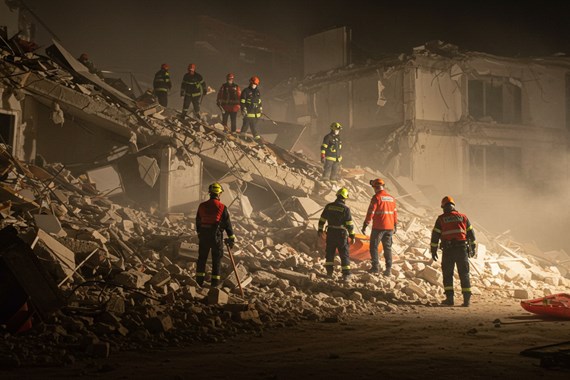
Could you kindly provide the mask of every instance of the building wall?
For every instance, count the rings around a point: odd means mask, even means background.
[[[420,68],[416,68],[415,79],[415,89],[416,93],[415,104],[415,114],[417,119],[424,120],[450,122],[456,122],[460,120],[462,116],[462,99],[463,95],[461,80],[460,76],[451,77],[451,71],[447,71],[418,67]]]

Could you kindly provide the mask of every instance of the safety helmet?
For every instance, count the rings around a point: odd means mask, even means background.
[[[341,124],[337,122],[333,122],[330,126],[330,129],[333,130],[341,130],[343,128]]]
[[[209,185],[208,191],[210,194],[214,194],[218,195],[222,193],[223,191],[222,185],[216,182]]]
[[[161,69],[164,70],[169,70],[169,65],[165,63],[164,62],[161,66]]]
[[[196,65],[194,63],[190,63],[188,66],[188,71],[195,71],[196,69]]]
[[[252,84],[259,85],[260,81],[259,77],[255,76],[252,76],[250,79],[250,84]]]
[[[384,180],[380,178],[375,178],[377,179],[371,180],[369,182],[372,187],[375,187],[384,186],[385,184]]]
[[[228,73],[226,77],[227,80],[232,79],[236,78],[234,77],[236,76],[232,73]]]
[[[450,203],[454,205],[455,205],[455,203],[454,199],[450,196],[445,196],[441,201],[441,208],[442,208],[446,205]]]
[[[348,190],[346,188],[342,187],[336,192],[336,196],[339,197],[344,198],[342,199],[347,199],[349,196]]]

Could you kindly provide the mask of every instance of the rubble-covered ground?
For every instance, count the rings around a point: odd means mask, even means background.
[[[456,359],[469,362],[467,346],[484,350],[489,358],[499,345],[502,355],[517,355],[520,345],[549,343],[547,337],[563,339],[564,323],[551,324],[539,338],[531,321],[514,336],[503,333],[501,312],[516,318],[517,301],[565,291],[569,287],[570,257],[563,251],[541,252],[534,244],[514,242],[507,233],[493,234],[474,222],[479,244],[478,258],[471,260],[473,308],[436,308],[443,296],[440,264],[431,260],[429,245],[432,224],[440,210],[431,207],[417,188],[404,178],[394,178],[365,167],[342,171],[356,225],[361,226],[371,194],[368,179],[385,177],[390,192],[398,199],[399,229],[394,238],[394,263],[390,277],[367,274],[369,261],[353,261],[353,281],[325,278],[323,244],[317,239],[316,224],[324,204],[334,199],[335,190],[317,183],[311,193],[301,197],[275,195],[275,205],[264,209],[252,209],[240,187],[228,186],[227,197],[238,241],[234,253],[244,293],[242,298],[227,255],[224,262],[224,287],[220,289],[200,288],[194,280],[198,246],[193,214],[166,214],[126,202],[118,203],[98,192],[86,175],[74,175],[61,165],[53,163],[41,167],[22,163],[3,149],[0,155],[0,228],[16,229],[19,254],[35,257],[34,266],[17,268],[22,282],[35,284],[28,305],[36,311],[30,330],[15,335],[7,326],[1,326],[0,355],[0,376],[17,374],[29,367],[60,367],[92,373],[119,370],[116,377],[129,377],[136,367],[120,364],[119,357],[136,363],[149,357],[182,366],[184,354],[194,355],[190,363],[199,366],[202,358],[219,367],[212,371],[223,377],[223,363],[216,361],[215,352],[231,362],[231,356],[250,363],[273,357],[274,363],[263,363],[268,372],[247,372],[252,377],[289,378],[283,368],[307,368],[317,360],[312,377],[321,377],[318,368],[340,368],[329,365],[355,356],[335,377],[349,376],[354,366],[403,365],[403,371],[412,364],[407,352],[416,352],[420,367],[433,374]],[[293,176],[288,180],[305,189],[319,174],[307,159],[290,153],[286,161],[273,150],[234,140],[229,141],[215,125],[139,115],[137,134],[169,136],[185,160],[206,150],[221,152],[238,153],[252,165],[268,165]],[[441,359],[449,354],[450,360],[438,365],[430,363],[432,354]],[[250,181],[243,172],[235,172],[240,181]],[[360,352],[368,356],[362,362],[356,359]],[[461,293],[456,275],[456,295]],[[76,88],[68,78],[65,85]],[[207,367],[199,369],[208,376]]]

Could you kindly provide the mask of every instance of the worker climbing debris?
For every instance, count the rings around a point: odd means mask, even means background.
[[[342,143],[340,133],[342,126],[339,122],[333,122],[330,126],[330,132],[325,136],[321,145],[321,161],[324,165],[323,170],[322,181],[328,181],[334,185],[338,182],[341,167],[342,155]]]

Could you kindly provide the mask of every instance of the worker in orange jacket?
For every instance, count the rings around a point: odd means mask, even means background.
[[[385,189],[385,183],[382,179],[378,178],[369,182],[374,189],[375,193],[371,200],[362,229],[362,233],[366,234],[366,230],[369,224],[372,223],[372,229],[370,237],[370,245],[371,265],[370,273],[379,273],[378,244],[382,241],[384,256],[386,263],[386,268],[382,275],[386,276],[390,276],[392,261],[392,241],[393,235],[397,230],[397,211],[395,198],[390,195]]]
[[[469,273],[469,262],[468,258],[474,256],[476,251],[476,243],[474,231],[467,216],[455,210],[455,202],[453,198],[449,196],[445,196],[440,203],[444,213],[438,216],[432,232],[431,243],[431,252],[433,261],[437,261],[438,257],[437,252],[440,239],[443,253],[442,258],[442,266],[444,289],[446,298],[443,302],[444,305],[453,306],[454,302],[453,277],[455,264],[457,266],[461,284],[463,297],[463,306],[467,308],[470,304],[471,293]]]

